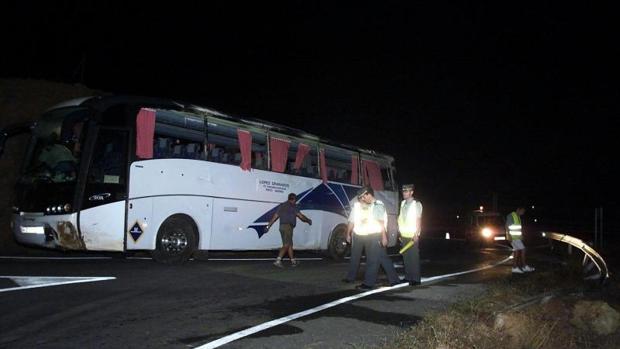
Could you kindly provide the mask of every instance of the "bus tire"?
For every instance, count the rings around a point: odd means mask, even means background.
[[[327,252],[328,252],[328,256],[332,258],[333,260],[340,261],[344,259],[344,257],[350,253],[350,245],[346,242],[347,224],[338,224],[333,230],[331,234]]]
[[[197,230],[192,219],[183,215],[173,215],[165,220],[160,227],[157,234],[156,247],[152,254],[153,259],[164,264],[180,264],[188,260],[192,255],[196,249],[197,243]]]

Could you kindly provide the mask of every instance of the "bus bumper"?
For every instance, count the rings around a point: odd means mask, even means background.
[[[75,214],[69,215],[61,215],[47,216],[37,213],[28,213],[22,212],[18,214],[13,214],[11,225],[16,241],[22,244],[30,245],[54,249],[81,250],[86,250],[83,240],[75,227]]]

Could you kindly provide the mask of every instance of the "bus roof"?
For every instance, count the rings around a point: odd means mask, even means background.
[[[299,129],[294,128],[268,121],[255,118],[234,116],[223,113],[211,108],[205,107],[190,103],[164,98],[133,96],[109,95],[111,96],[96,96],[72,99],[53,106],[49,110],[66,107],[75,106],[88,106],[98,110],[104,110],[111,106],[125,103],[183,112],[199,115],[207,116],[211,116],[266,130],[279,132],[296,137],[307,139],[312,141],[359,152],[367,155],[385,158],[391,161],[395,161],[392,156],[372,150],[338,142],[323,138]]]

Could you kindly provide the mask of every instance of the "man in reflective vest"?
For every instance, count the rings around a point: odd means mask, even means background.
[[[380,264],[387,274],[390,285],[398,284],[400,280],[394,268],[392,261],[387,255],[386,250],[387,242],[387,213],[384,205],[381,201],[374,199],[374,190],[370,187],[363,187],[357,194],[359,202],[355,203],[349,217],[347,233],[347,242],[351,242],[351,232],[355,233],[355,243],[358,244],[360,255],[362,247],[365,251],[366,257],[366,267],[365,271],[364,282],[356,287],[359,289],[372,289],[375,285]],[[351,258],[349,269],[348,278],[356,274],[358,265],[354,258]]]
[[[419,285],[421,281],[419,254],[419,240],[421,229],[422,204],[413,198],[413,194],[415,188],[413,184],[407,184],[402,186],[403,200],[400,205],[400,212],[398,218],[398,225],[402,244],[404,247],[402,250],[405,272],[405,280],[411,285]]]
[[[526,264],[525,253],[525,247],[522,240],[522,230],[521,217],[525,212],[525,207],[518,207],[516,211],[514,211],[507,215],[505,229],[506,227],[507,240],[510,241],[513,248],[513,264],[512,273],[521,273],[534,271],[535,269]]]

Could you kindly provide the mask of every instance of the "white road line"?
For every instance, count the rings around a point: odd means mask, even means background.
[[[0,256],[0,259],[12,259],[33,260],[95,260],[108,259],[112,259],[112,257],[102,257],[104,256],[96,257],[36,257],[16,256]]]
[[[46,276],[0,276],[0,279],[8,279],[22,286],[9,288],[0,289],[0,292],[5,292],[28,289],[46,287],[70,284],[113,280],[117,277],[68,277]]]
[[[103,260],[112,259],[112,257],[45,257],[36,257],[14,256],[0,256],[0,259],[6,259],[29,260]],[[208,258],[208,260],[217,261],[273,261],[276,259],[271,257],[269,258]],[[303,257],[301,258],[295,258],[296,260],[305,261],[322,260],[325,258],[317,257],[309,257],[305,258]],[[152,260],[152,257],[125,257],[125,259],[136,260]]]
[[[275,261],[275,258],[208,258],[208,261]],[[295,258],[295,260],[305,261],[316,260],[323,260],[323,258],[318,257],[312,258],[314,257],[310,257],[306,258]],[[283,261],[287,261],[290,259],[283,259]]]
[[[406,282],[390,287],[383,287],[361,293],[333,301],[310,309],[267,322],[226,336],[198,347],[196,349],[207,349],[216,348],[231,342],[253,334],[282,324],[332,307],[361,298],[374,294],[409,286]],[[437,280],[465,274],[472,273],[495,267],[504,263],[511,259],[508,257],[503,260],[494,264],[470,270],[450,274],[442,275],[426,278],[422,278],[422,283],[426,283]]]

